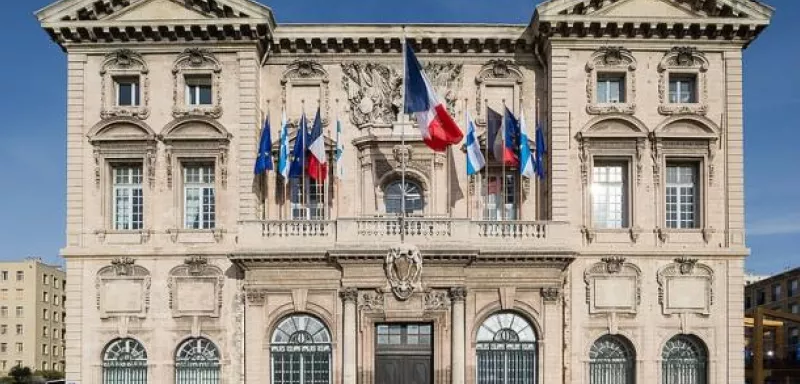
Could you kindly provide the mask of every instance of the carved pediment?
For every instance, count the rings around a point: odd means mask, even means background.
[[[584,273],[584,280],[586,284],[586,300],[591,314],[608,313],[621,313],[636,314],[641,300],[641,271],[636,265],[626,262],[626,258],[618,257],[609,257],[604,259],[599,263],[592,264]]]
[[[719,135],[718,130],[713,122],[702,117],[692,116],[680,116],[666,121],[654,130],[654,136],[660,138],[676,138],[699,139],[717,139]]]
[[[632,117],[628,116],[612,116],[604,118],[600,118],[592,121],[578,134],[579,138],[585,139],[600,138],[640,138],[648,136],[648,132],[643,123]]]
[[[165,127],[161,137],[165,142],[184,140],[208,140],[227,141],[231,139],[232,135],[219,123],[215,120],[209,118],[195,117],[191,117],[179,118],[172,122]]]
[[[537,11],[542,18],[561,15],[566,16],[619,18],[636,18],[640,19],[659,18],[685,19],[690,18],[738,18],[758,20],[768,19],[772,15],[773,9],[754,0],[630,0],[608,1],[584,0],[551,0],[537,7]]]
[[[149,297],[151,281],[150,272],[145,268],[135,264],[135,260],[130,258],[113,259],[109,265],[102,268],[98,271],[95,284],[97,308],[102,319],[114,317],[134,317],[145,318],[149,309]]]
[[[253,1],[241,0],[143,0],[109,1],[99,2],[95,0],[60,0],[41,10],[37,14],[40,20],[45,22],[60,21],[106,21],[115,20],[134,21],[220,19],[251,18],[265,18],[272,19],[272,11],[268,8]]]
[[[140,120],[128,117],[119,117],[102,121],[93,127],[87,135],[90,142],[94,144],[105,142],[134,141],[154,141],[156,137],[155,132],[146,124]]]
[[[709,266],[691,258],[684,257],[675,259],[674,262],[662,267],[657,274],[657,280],[659,287],[659,302],[662,307],[663,314],[668,315],[686,313],[694,313],[709,316],[714,297],[713,289],[714,275],[713,269]]]
[[[222,304],[222,289],[224,285],[224,275],[222,270],[214,265],[210,265],[205,257],[193,256],[186,259],[183,264],[171,269],[168,282],[169,294],[169,306],[172,310],[173,317],[198,316],[219,317]]]

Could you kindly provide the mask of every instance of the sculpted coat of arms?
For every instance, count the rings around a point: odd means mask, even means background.
[[[413,246],[405,244],[401,244],[391,248],[387,256],[385,266],[385,271],[393,292],[399,300],[405,300],[411,297],[415,290],[421,290],[422,258],[417,248]]]
[[[368,124],[393,124],[401,105],[401,76],[396,69],[385,64],[369,62],[348,62],[341,65],[343,73],[343,87],[350,105],[350,112],[351,122],[358,127]]]

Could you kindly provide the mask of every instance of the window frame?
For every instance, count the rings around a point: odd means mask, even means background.
[[[633,227],[633,189],[631,185],[631,166],[633,159],[621,156],[597,156],[592,159],[590,178],[589,208],[590,212],[589,218],[592,228],[598,231],[611,231],[628,230]],[[610,165],[623,165],[622,176],[622,181],[621,222],[619,227],[601,227],[597,225],[595,207],[595,182],[594,178],[595,170],[599,164]]]
[[[108,119],[122,117],[129,117],[140,120],[145,120],[150,116],[149,101],[149,70],[146,62],[140,54],[129,49],[118,49],[108,54],[101,65],[101,110],[100,114],[103,119]],[[137,82],[138,104],[134,105],[120,105],[119,99],[120,94],[118,80],[133,79]],[[137,100],[132,97],[132,101]]]
[[[522,210],[522,194],[523,182],[517,167],[505,167],[505,176],[513,179],[510,183],[506,180],[503,180],[503,165],[497,162],[493,161],[478,174],[480,178],[475,184],[479,190],[478,195],[480,202],[479,220],[496,222],[521,220]],[[500,180],[501,184],[498,190],[502,192],[496,194],[488,194],[488,187],[492,178]],[[500,205],[496,202],[490,204],[489,199],[490,196],[499,196]],[[495,208],[489,208],[491,204]],[[511,203],[509,198],[514,199]],[[493,212],[494,216],[489,214]]]
[[[214,97],[215,93],[213,77],[211,74],[184,74],[184,102],[187,108],[206,108],[214,106]],[[202,101],[203,95],[202,89],[206,87],[208,88],[208,102],[206,103]]]
[[[114,84],[115,94],[114,107],[119,108],[137,108],[141,106],[141,76],[118,75],[111,78]],[[127,85],[131,86],[130,93],[130,104],[122,104],[122,86]]]
[[[191,231],[213,230],[217,228],[218,200],[218,181],[217,168],[213,160],[205,160],[198,159],[181,162],[181,199],[182,215],[183,219],[181,229]],[[189,198],[189,189],[196,189],[200,192],[199,196],[199,217],[199,228],[189,226],[188,218]],[[186,181],[186,173],[188,168],[206,169],[211,167],[211,172],[198,174],[201,178],[210,174],[213,180],[204,182],[190,183]],[[210,190],[212,192],[213,202],[213,211],[207,214],[213,216],[213,221],[205,220],[204,214],[205,202],[204,204],[205,193]]]
[[[662,189],[663,201],[661,208],[663,212],[663,224],[666,229],[672,231],[696,231],[704,228],[705,209],[705,184],[704,159],[700,158],[682,157],[667,157],[664,162],[664,181]],[[694,194],[694,202],[693,206],[694,214],[694,224],[690,227],[682,227],[680,218],[681,210],[681,205],[680,201],[677,202],[678,212],[677,227],[670,227],[668,217],[668,189],[671,185],[668,181],[668,175],[670,167],[691,165],[695,173]],[[672,185],[688,184],[679,182]],[[685,188],[685,186],[679,186],[676,188]],[[680,191],[677,196],[680,197]]]
[[[193,48],[188,48],[179,55],[173,65],[173,116],[177,118],[188,116],[209,116],[216,119],[220,118],[223,112],[222,105],[221,79],[222,65],[214,54],[205,49]],[[189,103],[189,88],[186,81],[194,77],[209,77],[211,90],[211,104],[203,105],[194,105]]]
[[[637,62],[631,51],[623,47],[603,46],[593,53],[586,64],[586,112],[591,115],[599,115],[618,114],[633,115],[636,111],[636,78]],[[621,100],[617,103],[605,102],[600,101],[599,92],[601,75],[609,74],[623,76],[622,88],[620,95]]]
[[[665,54],[657,68],[659,75],[659,103],[658,112],[662,115],[683,115],[688,114],[705,115],[708,110],[708,99],[707,72],[709,68],[709,62],[703,53],[692,47],[674,47]],[[672,102],[670,91],[670,86],[673,75],[678,76],[695,76],[694,99],[690,102]]]
[[[116,158],[107,160],[107,195],[108,203],[103,205],[108,205],[107,209],[109,210],[107,225],[110,231],[121,233],[130,232],[140,232],[146,229],[148,215],[147,208],[147,190],[145,178],[148,177],[144,162],[137,159],[126,159]],[[140,177],[142,181],[138,184],[138,188],[141,195],[141,221],[138,228],[135,228],[134,218],[135,214],[133,206],[135,199],[133,195],[129,195],[130,205],[130,228],[126,229],[118,226],[117,193],[119,191],[126,190],[132,193],[137,189],[137,184],[132,183],[128,184],[116,184],[117,169],[126,168],[134,169],[138,166],[141,170]]]
[[[627,92],[628,85],[627,84],[627,72],[607,71],[597,71],[596,80],[596,89],[594,97],[595,104],[624,104],[628,103],[627,98],[628,97]],[[615,83],[611,80],[615,80],[619,84],[618,97],[618,101],[610,101],[611,99],[610,95],[611,91],[610,84]],[[601,93],[601,84],[606,84],[605,93],[606,93],[604,100]]]
[[[328,220],[330,212],[329,206],[330,188],[329,177],[321,184],[313,180],[307,175],[303,175],[302,178],[290,178],[288,184],[288,208],[287,217],[291,220]],[[321,194],[321,201],[314,203],[306,202],[306,196],[315,196],[319,197]],[[296,196],[305,201],[296,203]],[[303,212],[301,216],[295,214]],[[315,211],[322,214],[314,214]]]
[[[699,99],[698,90],[698,75],[696,72],[682,71],[673,71],[668,74],[668,79],[667,100],[669,104],[697,104]],[[688,101],[683,101],[683,92],[682,85],[689,85],[691,89],[687,90]],[[675,91],[673,91],[673,84],[675,84]]]

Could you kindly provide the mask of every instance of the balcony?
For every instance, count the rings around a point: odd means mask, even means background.
[[[334,220],[283,220],[249,221],[241,223],[239,242],[240,247],[256,251],[264,249],[275,250],[303,249],[364,248],[386,248],[391,244],[398,243],[402,240],[422,247],[468,249],[520,249],[563,250],[568,247],[571,235],[578,236],[567,223],[546,221],[479,221],[457,218],[426,218],[411,217],[401,220],[396,217],[362,217],[358,218],[341,218]]]

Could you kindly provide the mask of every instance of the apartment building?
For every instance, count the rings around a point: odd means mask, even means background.
[[[745,300],[744,305],[747,316],[753,316],[758,307],[800,316],[800,266],[752,283],[745,287]],[[782,334],[778,335],[776,330],[770,330],[766,336],[768,349],[766,354],[768,358],[772,357],[786,359],[800,365],[800,324],[786,321],[783,327]],[[781,344],[779,348],[768,348],[773,344]]]
[[[65,362],[65,323],[66,319],[65,306],[65,272],[59,267],[46,264],[38,258],[27,258],[21,261],[0,262],[0,373],[6,373],[14,366],[25,366],[35,370],[64,370]]]

